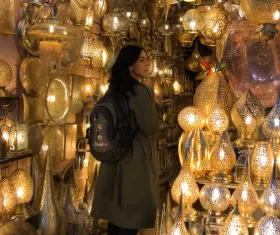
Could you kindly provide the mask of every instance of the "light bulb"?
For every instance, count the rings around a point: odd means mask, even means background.
[[[17,191],[17,196],[20,198],[24,195],[23,188],[21,187],[19,187]]]
[[[273,16],[275,20],[279,20],[280,18],[280,14],[279,10],[276,10],[273,14]]]
[[[50,33],[53,33],[54,31],[54,26],[52,25],[50,25],[49,29]]]

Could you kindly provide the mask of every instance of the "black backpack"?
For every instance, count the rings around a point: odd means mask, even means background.
[[[108,91],[96,104],[93,109],[90,116],[90,130],[89,139],[90,151],[94,158],[101,162],[108,163],[115,163],[124,157],[128,152],[132,152],[133,144],[134,139],[137,133],[137,128],[132,129],[132,113],[129,107],[128,103],[128,99],[123,96],[119,94],[113,94],[112,92]]]

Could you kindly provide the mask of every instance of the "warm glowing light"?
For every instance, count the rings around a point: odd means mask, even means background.
[[[274,121],[274,123],[275,127],[279,127],[280,121],[277,117]]]
[[[216,24],[213,30],[214,33],[218,32],[218,25]]]
[[[84,162],[84,166],[87,167],[88,165],[88,161],[89,163],[88,159],[85,159]]]
[[[224,150],[221,149],[220,152],[220,159],[223,160],[225,156],[225,154]]]
[[[47,101],[49,102],[53,102],[51,103],[55,102],[56,98],[55,99],[55,95],[51,95],[53,96],[48,96]]]
[[[107,85],[101,85],[101,89],[104,95],[106,93],[109,87],[108,83]]]
[[[23,187],[19,187],[17,191],[17,196],[21,198],[24,194],[24,192],[22,188]]]
[[[91,88],[89,85],[87,86],[86,86],[85,90],[88,92],[90,92]]]
[[[245,119],[245,123],[246,125],[250,125],[252,120],[250,116],[247,116]]]
[[[130,12],[126,12],[126,15],[129,19],[132,15],[132,13]]]
[[[3,137],[7,142],[9,139],[9,134],[7,132],[3,132]]]
[[[50,33],[53,33],[54,31],[54,26],[52,25],[51,24],[49,29]]]
[[[48,150],[48,146],[47,145],[43,145],[42,147],[42,151],[46,152]]]
[[[180,92],[180,85],[178,81],[177,80],[173,83],[173,87],[176,95],[177,94]]]
[[[273,14],[273,16],[275,20],[279,20],[280,18],[280,14],[279,10],[276,10]]]
[[[220,195],[220,193],[218,189],[216,188],[215,188],[212,196],[212,200],[215,201],[219,199]]]
[[[117,17],[114,17],[113,19],[113,23],[118,24],[119,22]]]

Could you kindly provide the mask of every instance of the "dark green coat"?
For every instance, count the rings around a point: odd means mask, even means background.
[[[135,138],[133,148],[133,153],[126,157],[116,164],[111,164],[101,163],[100,169],[96,184],[96,189],[93,204],[92,215],[96,218],[101,218],[109,221],[120,227],[137,229],[154,227],[156,211],[160,206],[158,172],[156,154],[155,135],[158,129],[158,117],[154,103],[154,95],[152,89],[142,85],[137,85],[136,90],[136,96],[130,94],[129,105],[133,112],[140,130]]]

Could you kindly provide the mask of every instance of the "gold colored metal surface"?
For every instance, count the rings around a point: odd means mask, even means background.
[[[231,205],[235,207],[237,203],[240,211],[246,222],[248,227],[254,227],[256,222],[256,220],[252,217],[252,213],[258,208],[259,204],[259,198],[255,190],[251,181],[250,169],[249,156],[247,156],[243,175],[241,181],[232,195],[231,200]]]
[[[52,73],[57,71],[59,70],[61,66],[62,54],[62,43],[54,41],[41,41],[40,44],[40,59],[43,65],[44,63],[45,67],[47,65],[48,68]]]
[[[94,40],[91,45],[91,61],[93,66],[96,67],[105,67],[108,61],[108,54],[106,48],[104,46],[102,41],[100,41]]]
[[[211,167],[210,168],[213,172],[214,173],[209,175],[213,180],[221,182],[228,182],[229,177],[232,181],[232,176],[230,177],[230,173],[231,169],[235,166],[236,158],[236,156],[232,146],[229,139],[228,138],[227,133],[225,130],[220,137],[220,138],[214,146],[211,152],[210,157],[210,163]]]
[[[21,95],[23,96],[24,112],[23,114],[24,118],[24,122],[31,124],[38,123],[43,123],[44,121],[44,97],[35,98],[24,93]]]
[[[191,9],[186,12],[186,13],[183,17],[182,21],[184,29],[189,32],[197,32],[201,29],[203,21],[202,20],[202,14],[196,9]]]
[[[18,204],[23,204],[31,201],[33,194],[33,181],[29,173],[22,169],[18,169],[11,174],[9,178],[10,181],[13,185],[16,191],[17,196],[17,200]]]
[[[64,160],[65,159],[70,160],[74,158],[76,154],[77,133],[77,125],[75,124],[64,124],[65,148]]]
[[[36,57],[35,57],[30,56],[25,58],[22,62],[20,66],[20,79],[23,86],[26,92],[34,97],[39,97],[39,95],[44,93],[49,79],[47,75],[47,71],[44,66],[40,62],[40,60]]]
[[[209,39],[205,37],[201,36],[200,35],[199,40],[203,45],[204,45],[211,49],[215,49],[216,47],[216,42]]]
[[[79,26],[84,24],[85,22],[86,15],[87,9],[83,9],[78,6],[75,0],[71,0],[71,9],[70,16],[71,22],[75,25]]]
[[[187,161],[188,166],[190,167],[191,171],[195,176],[196,178],[200,178],[205,176],[207,170],[209,170],[210,166],[209,151],[207,143],[203,134],[201,130],[195,130],[191,132],[186,140],[186,143],[183,143],[184,148],[183,151],[183,155],[182,153],[184,160],[182,161]]]
[[[220,7],[217,5],[213,5],[212,9],[208,11],[204,14],[204,23],[201,32],[205,37],[213,41],[214,41],[221,38],[226,32],[229,25],[228,14],[224,8],[225,7]]]
[[[229,125],[229,119],[226,113],[222,107],[218,104],[215,104],[207,120],[207,126],[209,129],[211,131],[219,133],[223,133],[222,132],[227,130]]]
[[[32,235],[37,235],[37,232],[35,228],[30,224],[24,221],[13,221],[3,225],[0,229],[0,234],[3,235],[21,235],[25,234]]]
[[[90,0],[75,0],[75,1],[79,7],[84,9],[88,8],[90,4],[92,1]]]
[[[1,18],[0,25],[0,33],[5,34],[15,34],[15,23],[14,16],[15,8],[14,1],[12,0],[3,0],[1,1],[0,2],[0,14]]]
[[[179,42],[181,47],[186,47],[188,48],[192,46],[194,40],[198,34],[197,32],[193,33],[191,32],[181,30],[183,31],[178,34],[178,38],[177,38]]]
[[[228,83],[225,79],[220,73],[214,72],[211,74],[206,76],[204,79],[197,88],[195,93],[194,100],[194,105],[197,107],[208,117],[213,109],[214,105],[216,105],[217,101],[217,94],[219,85],[219,81],[221,78],[221,93],[220,97],[221,101],[221,106],[225,111],[229,118],[230,117],[230,113],[232,108],[234,104],[234,96]]]
[[[271,143],[267,142],[257,142],[254,150],[251,162],[251,169],[253,177],[253,183],[256,185],[265,186],[268,184],[272,174],[273,166],[273,156]]]
[[[37,215],[37,211],[36,213],[35,210],[30,206],[30,202],[26,202],[28,203],[18,204],[16,207],[15,215],[16,219],[21,220],[27,220],[27,219],[32,217],[36,215]]]
[[[0,87],[2,88],[6,88],[12,80],[13,78],[13,72],[12,68],[8,63],[1,59],[0,60]]]
[[[201,67],[200,64],[202,60],[202,58],[200,54],[199,53],[198,47],[196,42],[195,48],[190,56],[187,58],[185,66],[189,71],[197,72],[201,71]]]
[[[259,220],[258,224],[256,225],[254,233],[256,235],[261,235],[276,234],[280,234],[280,221],[277,217],[273,216],[269,215],[271,216],[265,216]]]
[[[69,108],[69,93],[68,86],[66,82],[63,78],[63,74],[55,76],[50,82],[49,82],[46,94],[46,98],[45,100],[47,113],[52,120],[58,122],[64,120],[68,112]]]
[[[273,168],[271,180],[268,186],[261,196],[260,199],[260,207],[265,214],[268,215],[273,215],[278,217],[280,214],[280,189],[278,185],[277,162],[275,158],[273,165]]]
[[[163,15],[164,9],[162,4],[160,0],[155,0],[151,1],[146,1],[145,4],[145,8],[147,12],[149,17],[153,23],[153,24],[156,23],[161,20]]]
[[[128,30],[129,26],[129,22],[127,17],[116,11],[115,12],[107,14],[103,17],[102,22],[102,26],[106,33],[118,35],[122,33],[126,34]]]
[[[41,228],[43,234],[54,235],[58,234],[65,235],[66,233],[66,228],[67,224],[65,215],[55,195],[52,174],[51,159],[50,154],[46,153],[47,157],[46,156],[45,169],[43,180],[42,194],[40,199],[39,210],[39,228]],[[52,149],[53,152],[56,152],[56,149]]]
[[[194,107],[187,107],[180,111],[180,112],[178,116],[178,122],[181,128],[186,131],[188,132],[194,130],[195,128],[202,129],[205,123],[205,117],[204,115],[198,108]]]
[[[205,185],[204,185],[200,191],[199,199],[204,209],[210,212],[216,212],[220,213],[226,210],[230,204],[230,198],[231,196],[230,192],[226,186],[219,183],[210,183]]]
[[[96,0],[94,1],[93,2],[93,6],[94,14],[101,20],[105,14],[107,10],[107,4],[106,0]]]
[[[238,208],[238,203],[235,208],[230,214],[227,218],[222,228],[221,234],[224,235],[249,235],[249,232],[246,223],[244,219],[241,215]]]
[[[0,192],[3,196],[3,207],[1,211],[0,212],[0,224],[4,222],[7,222],[11,218],[14,213],[16,209],[17,202],[16,191],[12,183],[6,178],[5,178],[0,181]]]

